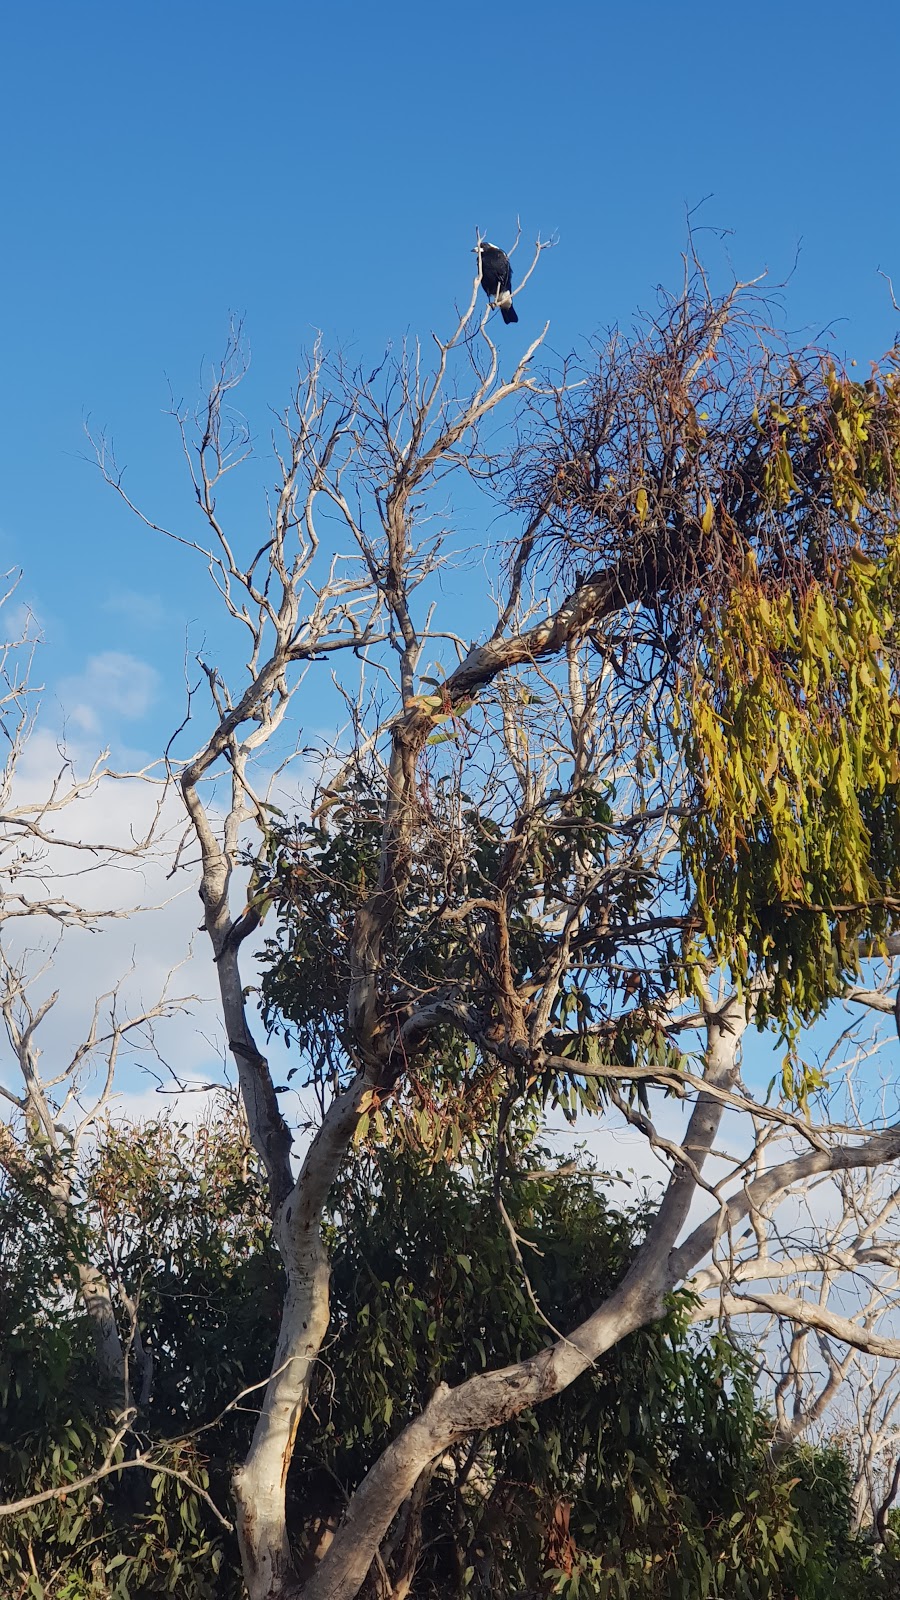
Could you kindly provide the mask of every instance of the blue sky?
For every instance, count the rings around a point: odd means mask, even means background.
[[[136,527],[82,459],[84,416],[113,433],[134,495],[161,516],[191,518],[176,440],[164,416],[169,394],[193,397],[202,362],[221,351],[230,312],[243,314],[254,359],[243,402],[263,440],[313,330],[366,356],[406,333],[446,324],[454,298],[467,293],[475,226],[508,245],[520,216],[525,237],[558,235],[510,336],[510,352],[549,316],[554,351],[631,314],[660,282],[677,280],[687,209],[709,195],[701,219],[732,231],[727,248],[737,274],[784,278],[801,252],[786,294],[788,322],[815,332],[833,323],[836,343],[864,361],[890,343],[898,323],[877,268],[899,275],[897,95],[900,9],[884,0],[853,8],[833,3],[580,3],[448,6],[272,3],[54,0],[4,8],[0,46],[0,130],[3,190],[0,560],[21,565],[48,639],[44,673],[76,694],[98,678],[97,652],[133,655],[151,666],[146,695],[107,693],[107,715],[147,749],[173,724],[165,686],[180,683],[185,622],[203,617],[202,591],[180,556]]]

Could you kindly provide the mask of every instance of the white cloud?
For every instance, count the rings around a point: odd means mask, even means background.
[[[29,1001],[36,1007],[55,993],[59,996],[41,1024],[36,1038],[47,1077],[63,1072],[88,1034],[96,998],[116,990],[120,1017],[155,1006],[163,992],[191,998],[172,1017],[158,1021],[122,1051],[109,1113],[114,1120],[156,1116],[173,1107],[188,1122],[201,1117],[210,1103],[207,1086],[235,1080],[222,1031],[216,970],[202,925],[196,856],[189,843],[176,876],[171,872],[187,823],[178,788],[137,778],[100,780],[71,805],[42,819],[46,831],[79,847],[53,843],[41,846],[31,864],[18,869],[15,886],[31,902],[60,894],[91,911],[125,913],[88,928],[65,929],[47,915],[9,920],[2,931],[7,956],[24,965],[30,978]],[[62,744],[51,730],[38,728],[27,743],[17,767],[13,798],[17,805],[34,805],[70,787],[73,774],[91,770],[94,752],[86,739]],[[280,1098],[287,1120],[302,1127],[315,1111],[294,1089]],[[0,1081],[15,1093],[20,1089],[19,1069],[0,1032]],[[296,1060],[274,1039],[269,1049],[275,1083],[284,1083]],[[90,1107],[101,1082],[100,1061],[81,1075],[81,1111]],[[110,845],[132,850],[153,828],[155,847],[133,856],[108,851]],[[245,982],[256,981],[252,942],[244,951]],[[237,871],[233,888],[238,905],[246,873]],[[265,1049],[263,1025],[251,1015],[251,1026]]]
[[[111,717],[128,721],[137,720],[144,716],[156,700],[160,681],[159,674],[151,664],[125,652],[104,651],[90,657],[82,674],[63,680],[59,689],[59,698],[67,717],[76,728],[85,733],[99,735]]]

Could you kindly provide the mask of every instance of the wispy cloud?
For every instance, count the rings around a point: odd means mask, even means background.
[[[166,609],[161,594],[137,591],[124,587],[116,587],[103,602],[103,611],[122,617],[132,625],[149,629],[159,628],[166,619]]]
[[[157,670],[147,662],[125,652],[105,651],[90,657],[83,673],[63,680],[59,687],[59,698],[67,717],[73,725],[86,733],[98,734],[110,716],[127,721],[136,721],[145,715],[156,699],[160,681]]]

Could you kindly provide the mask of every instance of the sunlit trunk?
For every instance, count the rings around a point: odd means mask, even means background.
[[[320,1242],[317,1260],[301,1280],[289,1285],[282,1316],[281,1329],[270,1378],[248,1456],[234,1476],[238,1534],[245,1580],[251,1600],[270,1600],[295,1592],[295,1582],[286,1522],[286,1484],[298,1425],[307,1399],[312,1370],[328,1324],[328,1265]]]

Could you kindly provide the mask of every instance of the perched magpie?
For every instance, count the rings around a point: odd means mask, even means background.
[[[482,241],[476,249],[478,255],[481,272],[481,283],[486,293],[499,307],[504,323],[509,324],[518,322],[518,317],[513,305],[511,290],[512,273],[509,258],[502,249],[486,241]]]

